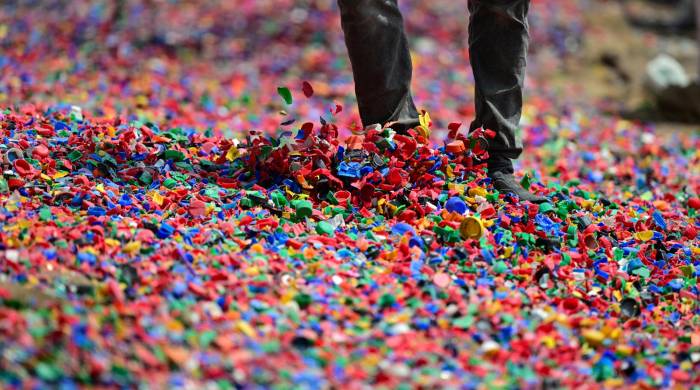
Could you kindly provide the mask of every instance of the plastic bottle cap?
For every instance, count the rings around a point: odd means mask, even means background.
[[[446,148],[446,152],[453,154],[458,154],[463,153],[466,149],[463,141],[461,140],[456,140],[447,144]]]
[[[346,143],[347,147],[349,150],[358,149],[362,149],[364,140],[364,136],[360,135],[352,135],[347,138]]]
[[[460,223],[460,230],[461,236],[465,239],[478,239],[482,237],[484,233],[485,229],[483,223],[479,218],[472,216],[468,216]]]
[[[464,214],[467,210],[467,205],[460,197],[456,196],[454,197],[449,198],[445,205],[445,208],[450,212],[454,212],[460,214]]]
[[[316,226],[316,231],[318,234],[327,235],[331,235],[333,234],[335,229],[334,228],[332,224],[326,221],[320,221]]]
[[[312,203],[307,200],[296,200],[292,202],[297,218],[303,218],[311,216],[313,212]]]

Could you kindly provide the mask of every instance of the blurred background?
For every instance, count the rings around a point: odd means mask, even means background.
[[[4,0],[0,6],[0,106],[18,106],[28,110],[55,105],[76,105],[94,115],[213,130],[228,136],[255,128],[280,132],[289,121],[316,121],[320,116],[348,126],[358,120],[353,94],[353,87],[335,0],[69,0]],[[693,132],[700,120],[697,78],[699,65],[695,0],[655,0],[617,1],[587,0],[533,0],[530,20],[533,38],[528,73],[528,105],[556,113],[573,108],[655,122],[663,129]],[[402,0],[414,55],[414,88],[418,106],[427,109],[439,127],[455,121],[468,122],[472,117],[472,79],[467,48],[467,0]],[[279,86],[287,86],[295,95],[295,103],[288,107],[276,93]],[[301,92],[302,81],[310,82],[316,93],[311,99],[304,98]],[[337,113],[336,104],[345,108]]]

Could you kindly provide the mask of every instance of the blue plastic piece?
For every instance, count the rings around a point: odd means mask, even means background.
[[[445,208],[450,212],[454,212],[460,214],[464,214],[467,210],[467,206],[465,202],[458,196],[450,197],[445,204]]]

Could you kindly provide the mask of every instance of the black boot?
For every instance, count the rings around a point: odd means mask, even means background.
[[[504,194],[511,193],[517,195],[520,201],[526,201],[534,203],[543,203],[548,202],[548,199],[539,195],[533,194],[524,188],[522,186],[513,175],[514,171],[511,159],[499,156],[491,156],[488,162],[488,175],[491,179],[494,186],[499,192]]]

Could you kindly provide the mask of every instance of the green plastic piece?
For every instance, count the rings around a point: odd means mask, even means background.
[[[313,212],[312,203],[307,200],[294,200],[292,202],[292,206],[295,210],[297,218],[303,218],[311,216]]]
[[[329,222],[325,221],[320,221],[316,226],[316,232],[321,235],[333,235],[335,230],[334,228]]]

